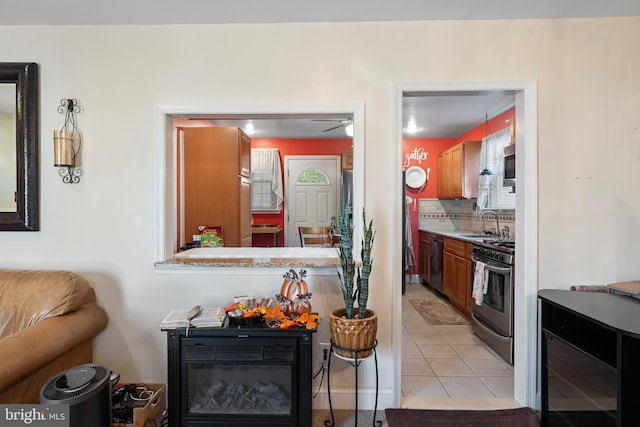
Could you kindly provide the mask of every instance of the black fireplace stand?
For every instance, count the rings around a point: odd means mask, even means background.
[[[374,410],[372,427],[378,427],[382,425],[382,420],[376,420],[378,397],[378,366],[376,349],[378,342],[376,339],[372,347],[361,349],[354,349],[342,347],[337,345],[331,339],[331,344],[328,361],[327,372],[327,388],[331,419],[325,420],[324,425],[327,427],[335,427],[335,420],[332,407],[330,381],[331,363],[332,356],[335,350],[339,350],[353,354],[354,358],[347,358],[337,355],[336,356],[348,361],[355,369],[355,417],[354,426],[358,427],[358,367],[362,361],[369,357],[370,355],[362,358],[358,358],[358,354],[371,350],[374,357],[376,381],[376,388]]]
[[[167,334],[168,390],[168,415],[170,427],[191,426],[228,426],[245,427],[257,425],[311,427],[312,423],[312,335],[317,330],[308,330],[304,328],[274,329],[267,327],[263,321],[260,325],[242,326],[229,326],[227,319],[222,328],[192,328],[187,336],[185,328],[165,330]],[[294,399],[294,412],[288,417],[267,420],[265,417],[258,423],[250,417],[235,417],[232,425],[225,415],[219,419],[197,419],[186,421],[183,404],[184,382],[187,368],[183,365],[183,345],[193,342],[204,340],[217,341],[231,343],[236,342],[240,346],[254,338],[260,340],[296,340],[298,349],[297,362],[291,366],[296,370],[292,374],[298,385],[292,391],[292,399]]]

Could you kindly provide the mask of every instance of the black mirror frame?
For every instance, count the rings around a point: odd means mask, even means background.
[[[16,141],[17,177],[16,212],[0,212],[0,231],[39,231],[40,224],[39,189],[39,90],[38,63],[0,63],[0,83],[16,83]]]

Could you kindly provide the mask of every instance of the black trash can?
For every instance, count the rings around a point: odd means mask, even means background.
[[[112,427],[111,390],[110,371],[102,366],[94,364],[85,364],[69,369],[49,380],[42,388],[40,392],[40,403],[51,405],[60,404],[69,406],[70,427]]]

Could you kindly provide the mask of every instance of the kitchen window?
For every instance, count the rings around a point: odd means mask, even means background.
[[[283,193],[281,163],[278,148],[258,148],[251,150],[252,206],[252,212],[257,213],[278,213],[282,210]]]
[[[481,146],[480,165],[492,172],[489,180],[483,180],[481,175],[479,182],[478,205],[481,209],[508,210],[514,210],[516,206],[516,194],[511,192],[511,187],[503,187],[504,171],[504,148],[511,143],[511,133],[512,127],[510,126],[491,134],[484,138]]]

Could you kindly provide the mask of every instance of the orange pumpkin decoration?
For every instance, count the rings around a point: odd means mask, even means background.
[[[285,315],[293,319],[305,313],[311,313],[311,307],[310,301],[311,294],[304,278],[306,277],[306,271],[301,269],[298,275],[292,268],[288,272],[283,275],[284,281],[281,288],[280,294],[275,296],[282,306],[282,310]]]

